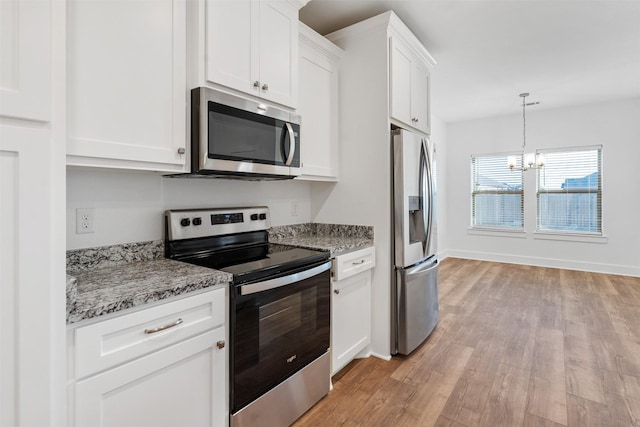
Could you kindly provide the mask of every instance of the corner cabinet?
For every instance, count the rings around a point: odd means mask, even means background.
[[[298,112],[302,117],[301,148],[302,175],[296,179],[303,180],[338,181],[339,152],[339,137],[338,120],[339,116],[338,87],[338,81],[339,61],[343,54],[342,50],[304,24],[300,23],[300,55],[299,59],[300,89],[300,100]]]
[[[390,59],[390,117],[405,125],[415,128],[423,133],[430,134],[431,130],[430,107],[430,71],[435,62],[428,54],[413,47],[400,36],[392,33],[389,39]]]
[[[331,334],[332,376],[357,356],[367,356],[367,349],[371,342],[371,291],[372,275],[371,270],[375,265],[375,249],[370,247],[334,257],[332,271],[333,278],[332,287],[332,323]]]
[[[232,0],[206,0],[205,12],[206,16],[205,30],[206,34],[205,51],[206,70],[205,75],[208,82],[221,85],[238,91],[293,108],[297,108],[298,96],[298,10],[305,2],[298,4],[294,1]]]
[[[186,115],[187,101],[186,78],[186,0],[161,0],[150,2],[120,2],[81,0],[70,0],[67,4],[67,165],[73,165],[178,172],[186,171]]]
[[[69,354],[75,358],[71,366],[75,379],[70,380],[70,426],[172,426],[181,425],[209,427],[228,425],[227,359],[225,341],[225,289],[218,289],[106,320],[72,330],[69,339],[70,343]]]

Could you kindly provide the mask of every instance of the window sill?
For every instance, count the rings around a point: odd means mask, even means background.
[[[545,240],[568,241],[574,242],[595,243],[604,244],[608,243],[608,238],[603,235],[572,234],[566,233],[540,232],[533,232],[533,238],[536,239]]]
[[[467,234],[472,235],[477,235],[498,237],[519,238],[526,238],[527,236],[525,231],[521,229],[510,230],[506,229],[478,228],[472,228],[467,229]]]

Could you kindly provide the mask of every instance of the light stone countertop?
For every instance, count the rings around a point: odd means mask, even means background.
[[[364,226],[308,223],[295,225],[274,227],[269,230],[269,242],[311,249],[321,250],[330,252],[332,257],[348,252],[362,248],[374,246],[373,227]]]
[[[142,305],[167,298],[206,288],[214,289],[228,284],[232,279],[231,274],[164,258],[164,241],[153,241],[71,250],[67,251],[67,324],[70,324]]]
[[[74,323],[205,288],[213,289],[228,285],[233,277],[229,273],[164,258],[164,241],[152,241],[74,250],[67,251],[67,324]],[[269,231],[269,242],[285,245],[327,251],[333,256],[374,245],[373,227],[363,226],[306,223],[297,225],[272,227]]]
[[[67,314],[67,325],[80,321],[142,305],[174,296],[201,289],[208,288],[214,289],[228,285],[232,278],[231,274],[207,268],[163,258],[161,259],[135,262],[114,266],[81,271],[74,273],[77,284],[77,294],[74,308]]]

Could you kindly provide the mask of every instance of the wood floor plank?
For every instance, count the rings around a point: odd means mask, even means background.
[[[599,369],[593,368],[572,360],[567,360],[565,364],[566,378],[566,392],[570,394],[594,401],[606,404],[603,381],[603,371]]]
[[[640,426],[640,278],[450,258],[441,263],[439,288],[441,312],[439,324],[429,339],[409,356],[394,357],[389,361],[373,358],[354,360],[333,377],[334,389],[293,425],[297,427],[336,426],[463,427],[480,426],[539,427]]]
[[[527,407],[528,397],[528,389],[530,377],[529,370],[517,368],[506,365],[502,365],[499,373],[495,380],[489,393],[487,404],[480,419],[479,425],[484,426],[514,426],[523,425]]]
[[[541,417],[528,413],[527,413],[524,420],[523,427],[565,427],[561,424],[559,424]]]
[[[568,421],[570,426],[590,427],[615,426],[623,427],[629,425],[628,422],[619,425],[619,419],[612,418],[611,414],[606,405],[569,394],[567,396],[567,403]]]
[[[567,396],[564,388],[559,389],[557,384],[542,378],[531,376],[528,392],[529,400],[528,402],[527,413],[529,413],[565,426],[567,425]]]

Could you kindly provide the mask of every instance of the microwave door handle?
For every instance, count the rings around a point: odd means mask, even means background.
[[[293,128],[289,122],[285,122],[287,132],[289,135],[290,144],[290,148],[285,164],[286,166],[290,166],[292,162],[295,155],[296,148],[295,139]],[[283,146],[285,141],[283,137]]]

